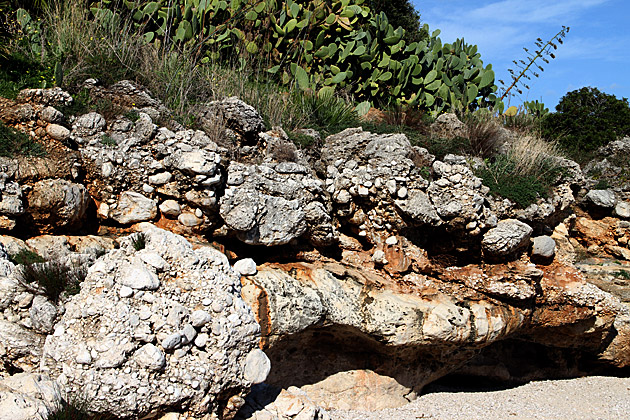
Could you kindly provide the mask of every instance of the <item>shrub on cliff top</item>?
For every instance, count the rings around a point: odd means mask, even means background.
[[[45,152],[41,144],[38,143],[27,134],[5,125],[4,123],[0,121],[0,156],[7,157],[13,157],[17,155],[24,156],[41,156],[45,154]]]
[[[556,108],[557,112],[546,116],[543,121],[542,131],[544,136],[550,138],[558,140],[563,148],[575,159],[579,161],[584,161],[588,153],[622,136],[630,135],[630,107],[627,98],[620,99],[591,87],[585,87],[569,92],[562,98]]]

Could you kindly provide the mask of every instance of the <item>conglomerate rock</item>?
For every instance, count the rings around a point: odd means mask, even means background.
[[[264,380],[266,355],[255,348],[260,332],[252,313],[239,296],[240,283],[224,255],[209,247],[193,250],[191,245],[181,237],[148,225],[144,231],[146,246],[137,252],[129,239],[122,242],[121,248],[111,251],[92,266],[79,294],[71,298],[65,305],[65,311],[53,334],[46,338],[42,367],[58,380],[69,394],[85,395],[90,410],[139,417],[168,408],[179,407],[197,415],[208,413],[229,417],[229,413],[238,409],[250,384]]]

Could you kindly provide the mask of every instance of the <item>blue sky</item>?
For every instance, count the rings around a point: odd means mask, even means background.
[[[429,24],[431,30],[440,29],[442,42],[451,42],[462,36],[468,44],[477,44],[484,64],[491,63],[498,79],[503,79],[506,83],[510,80],[507,68],[515,68],[511,60],[526,59],[524,48],[535,49],[534,41],[539,37],[546,42],[561,29],[562,25],[570,27],[570,31],[556,52],[556,59],[547,64],[540,62],[545,70],[538,79],[534,78],[528,83],[531,89],[512,99],[511,105],[518,105],[526,100],[542,100],[552,112],[562,96],[569,91],[586,86],[596,87],[606,93],[621,97],[630,98],[630,0],[497,0],[481,1],[459,0],[412,0],[420,14],[422,22]]]

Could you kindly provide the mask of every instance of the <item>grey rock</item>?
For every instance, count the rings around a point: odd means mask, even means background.
[[[73,125],[73,134],[80,137],[86,137],[93,136],[103,131],[106,127],[106,121],[104,117],[100,114],[95,112],[91,112],[81,116],[77,118]]]
[[[48,417],[53,414],[53,410],[62,405],[63,397],[63,393],[60,386],[53,380],[44,375],[33,373],[20,373],[0,380],[0,419],[7,420],[24,420],[43,419]]]
[[[37,295],[34,298],[29,312],[33,328],[37,331],[46,334],[51,333],[53,329],[58,313],[57,309],[54,304],[49,301],[46,297]]]
[[[152,371],[157,371],[162,370],[165,366],[166,362],[166,358],[163,352],[157,347],[151,343],[147,343],[141,347],[135,352],[134,357],[139,364],[145,368]]]
[[[156,274],[150,270],[140,261],[132,260],[132,263],[124,263],[120,268],[119,274],[116,281],[122,285],[127,286],[135,290],[156,290],[160,287],[160,282]]]
[[[182,344],[186,345],[187,344],[192,343],[195,338],[197,334],[197,332],[193,326],[187,323],[181,331],[182,339]]]
[[[247,393],[250,383],[244,376],[245,358],[257,345],[260,332],[252,313],[240,296],[240,281],[233,271],[226,256],[207,246],[193,250],[192,245],[182,237],[145,223],[138,225],[146,236],[146,248],[137,252],[123,238],[120,248],[111,251],[96,261],[82,284],[80,293],[71,297],[64,305],[65,311],[55,326],[55,333],[47,336],[42,369],[64,379],[64,387],[70,395],[84,395],[91,411],[115,413],[121,417],[142,418],[157,412],[185,411],[190,417],[199,418],[206,416],[220,418],[229,401],[237,401]],[[135,275],[132,266],[144,265],[140,256],[145,253],[156,254],[165,261],[165,270],[158,274],[159,287],[151,291],[137,291],[128,298],[120,299],[121,274]],[[223,308],[222,317],[198,328],[213,328],[201,347],[193,347],[193,342],[183,345],[181,339],[190,340],[197,332],[190,319],[191,313],[215,302],[221,302]],[[77,363],[76,356],[85,350],[89,351],[92,361],[88,364]],[[135,274],[136,279],[147,274]]]
[[[216,159],[217,161],[217,156],[214,152],[210,152],[203,150],[196,150],[185,152],[178,150],[164,160],[166,165],[171,168],[176,169],[188,175],[214,175],[217,170]]]
[[[157,204],[155,200],[150,199],[139,193],[130,191],[126,191],[121,194],[117,203],[117,207],[110,212],[110,217],[117,222],[123,224],[131,224],[152,219],[157,216]]]
[[[532,257],[550,258],[554,256],[556,248],[556,241],[549,236],[539,236],[532,238],[533,245],[532,248]]]
[[[617,200],[615,194],[612,190],[591,190],[586,194],[585,199],[587,202],[598,207],[607,209],[611,209],[615,207]]]
[[[198,107],[194,112],[199,117],[202,128],[209,134],[216,130],[217,119],[222,118],[230,129],[248,138],[253,139],[260,132],[264,131],[264,121],[256,109],[242,101],[236,97],[231,97],[218,101],[213,101],[204,106]]]
[[[431,132],[433,136],[444,138],[466,137],[466,126],[459,120],[455,114],[451,113],[440,114],[431,127]]]
[[[237,261],[234,265],[234,270],[238,273],[243,276],[248,276],[255,275],[257,271],[257,267],[255,261],[250,258],[245,258]]]
[[[223,197],[220,206],[220,214],[228,226],[239,231],[239,239],[248,244],[258,244],[267,246],[282,245],[300,236],[306,232],[307,226],[305,219],[305,214],[298,200],[288,200],[282,197],[277,197],[260,194],[254,191],[239,191],[239,193],[232,193]]]
[[[441,220],[435,208],[426,193],[420,190],[413,190],[409,192],[409,198],[405,200],[397,200],[395,203],[397,208],[401,210],[404,214],[412,219],[416,224],[425,224],[440,225]]]
[[[159,208],[162,214],[168,217],[178,217],[181,213],[181,208],[178,202],[174,200],[166,200],[160,204]]]
[[[52,138],[59,141],[63,141],[67,140],[70,136],[70,130],[65,127],[58,124],[49,124],[46,128],[47,134]]]
[[[148,182],[153,185],[163,185],[167,183],[172,179],[172,175],[168,172],[162,172],[157,174],[149,176],[148,178]]]
[[[73,97],[68,92],[64,91],[59,87],[43,89],[25,89],[20,91],[17,96],[17,101],[22,103],[27,102],[34,104],[46,105],[51,105],[55,106],[60,105],[69,105],[73,103]]]
[[[74,183],[61,179],[50,179],[37,182],[27,197],[29,212],[35,226],[43,231],[63,229],[75,230],[81,227],[83,223],[85,215],[91,199],[87,190],[83,185]]]
[[[64,115],[52,106],[48,106],[40,111],[40,118],[45,121],[49,123],[59,123],[63,121]]]
[[[150,140],[154,136],[157,131],[157,126],[153,122],[150,116],[143,112],[140,111],[138,120],[135,123],[134,129],[134,133],[139,139],[141,144],[143,144]]]
[[[178,217],[178,221],[183,225],[189,227],[193,227],[201,225],[203,223],[203,219],[199,218],[195,214],[191,213],[181,213]]]
[[[265,353],[259,349],[253,349],[247,356],[245,360],[244,373],[245,378],[253,384],[258,384],[264,382],[268,375],[271,369],[271,362]]]
[[[33,371],[39,362],[44,344],[44,336],[23,327],[15,323],[0,319],[0,338],[1,336],[0,347],[4,347],[4,354],[0,355],[0,359],[5,367],[10,367],[15,370],[24,371]]]
[[[617,217],[625,219],[630,219],[630,202],[624,201],[620,201],[616,204],[615,208],[614,213]]]
[[[212,320],[212,316],[207,312],[203,310],[195,310],[191,315],[191,322],[193,326],[198,328],[203,326],[205,325]]]
[[[0,172],[0,215],[10,216],[18,216],[24,213],[24,205],[22,200],[23,196],[22,190],[19,184],[13,181],[9,181],[7,175],[4,173]]]
[[[496,227],[491,229],[484,234],[481,244],[485,254],[491,257],[497,257],[508,256],[514,254],[523,248],[528,244],[533,229],[528,225],[515,219],[500,220]]]

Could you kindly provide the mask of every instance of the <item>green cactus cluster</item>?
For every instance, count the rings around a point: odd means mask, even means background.
[[[471,109],[491,106],[498,102],[491,64],[484,67],[476,46],[458,40],[451,44],[442,44],[437,30],[426,40],[407,44],[402,27],[395,28],[389,23],[385,13],[375,14],[360,0],[181,0],[137,1],[123,0],[125,11],[104,0],[92,4],[93,14],[129,13],[143,31],[146,42],[155,42],[164,47],[185,43],[198,45],[208,61],[226,55],[256,60],[282,84],[296,83],[302,90],[311,89],[325,96],[342,88],[361,102],[360,108],[366,110],[372,105],[405,104],[434,112]],[[429,27],[422,28],[428,33]]]

